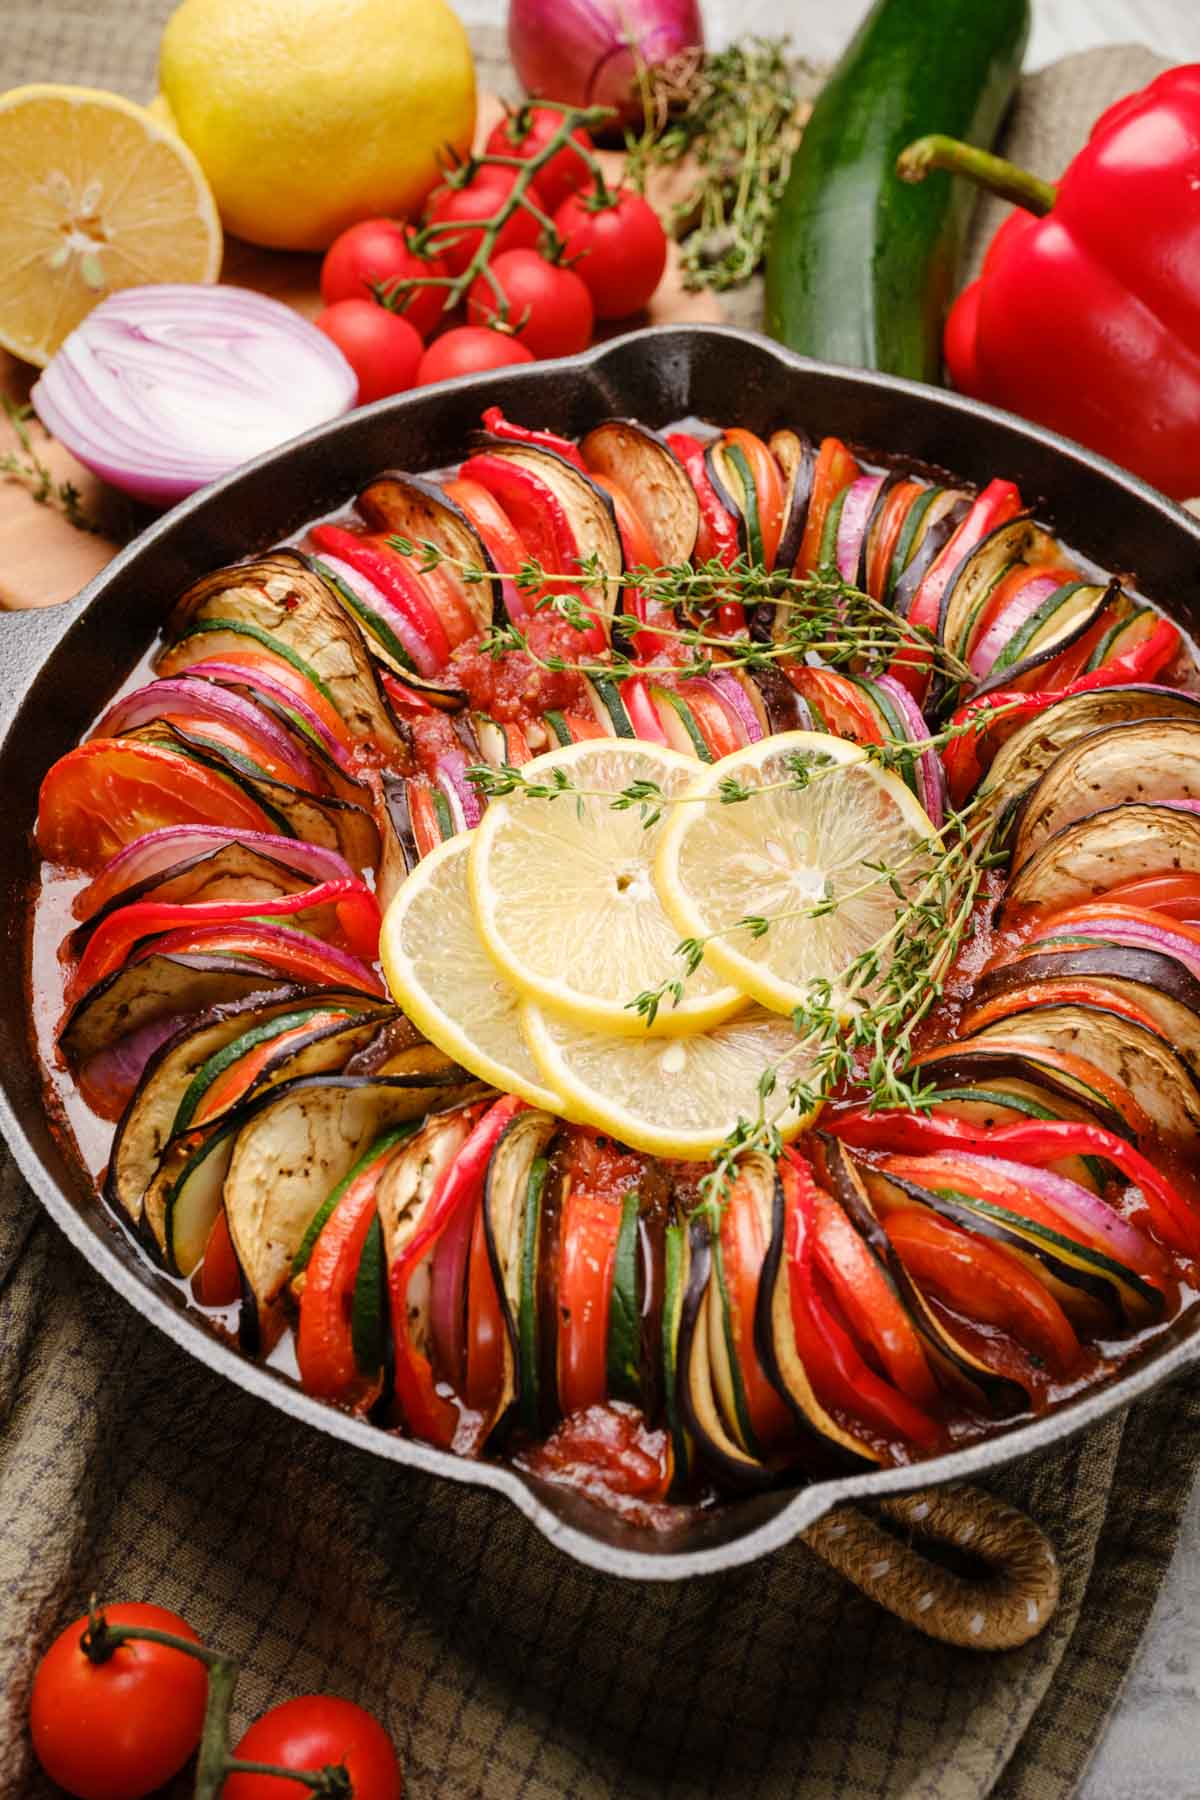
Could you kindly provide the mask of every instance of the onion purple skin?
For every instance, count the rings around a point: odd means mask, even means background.
[[[472,829],[482,818],[482,804],[479,792],[466,775],[467,760],[463,751],[447,751],[438,757],[436,763],[436,776],[438,783],[446,794],[459,829]]]
[[[857,577],[861,549],[876,500],[885,480],[883,475],[859,476],[852,482],[844,500],[837,533],[835,558],[839,573],[845,582],[852,585]]]
[[[41,422],[88,470],[135,499],[159,508],[174,503],[252,458],[354,408],[359,385],[350,364],[330,339],[284,303],[235,286],[165,283],[124,289],[108,296],[72,331],[32,389],[31,399]]]
[[[919,756],[915,764],[921,804],[936,829],[944,825],[948,799],[945,771],[940,756],[932,749]],[[876,683],[890,698],[903,719],[910,739],[915,744],[928,739],[930,734],[923,715],[909,691],[895,678],[885,674],[875,678]]]
[[[119,850],[100,873],[106,881],[115,873],[121,877],[120,885],[112,891],[118,893],[183,860],[221,849],[227,844],[239,843],[249,850],[258,851],[310,880],[314,886],[326,881],[355,878],[349,864],[337,852],[293,838],[234,827],[199,825],[164,826],[145,834]],[[90,889],[84,889],[75,903],[76,916],[85,920],[92,915],[87,902]]]
[[[91,733],[91,737],[116,737],[160,718],[189,717],[227,724],[243,733],[288,770],[299,784],[315,793],[323,792],[324,784],[310,757],[289,737],[288,733],[244,695],[186,675],[154,681],[114,702]]]
[[[529,94],[578,106],[609,105],[617,110],[615,125],[636,124],[644,116],[634,53],[651,70],[687,50],[704,47],[704,33],[698,0],[510,0],[508,23],[509,52],[519,78]]]

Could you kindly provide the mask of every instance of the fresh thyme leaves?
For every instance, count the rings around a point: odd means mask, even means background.
[[[673,209],[667,226],[680,241],[685,286],[692,288],[726,289],[746,282],[763,260],[767,236],[799,140],[806,109],[797,101],[787,59],[787,40],[750,39],[715,54],[690,53],[642,76],[645,124],[640,138],[628,140],[630,178],[643,183],[650,168],[677,168],[690,158],[696,177]]]
[[[18,451],[0,453],[0,473],[5,479],[25,484],[34,502],[57,509],[75,529],[90,534],[98,534],[102,527],[84,511],[78,489],[71,481],[57,481],[35,447],[29,429],[29,421],[35,417],[31,405],[18,406],[9,396],[1,396],[5,417],[17,440]]]

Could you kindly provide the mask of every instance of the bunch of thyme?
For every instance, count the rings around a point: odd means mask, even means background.
[[[58,481],[34,446],[28,425],[35,415],[30,405],[19,406],[9,396],[1,396],[4,414],[17,442],[18,450],[0,453],[0,477],[24,484],[34,502],[57,509],[75,529],[90,534],[98,534],[102,527],[84,511],[78,488],[70,480]]]

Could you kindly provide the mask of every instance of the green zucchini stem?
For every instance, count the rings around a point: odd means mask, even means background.
[[[896,165],[897,174],[906,182],[919,183],[933,170],[941,169],[965,177],[992,194],[1009,201],[1040,217],[1050,212],[1057,197],[1056,187],[1012,163],[991,153],[947,136],[932,134],[914,141],[901,152]]]

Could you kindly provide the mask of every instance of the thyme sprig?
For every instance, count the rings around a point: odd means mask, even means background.
[[[18,451],[0,453],[0,474],[6,479],[24,484],[34,502],[54,508],[76,529],[96,536],[103,529],[84,509],[78,488],[69,480],[58,481],[35,447],[28,425],[35,415],[30,405],[18,405],[8,396],[1,396],[5,417],[17,440]]]

